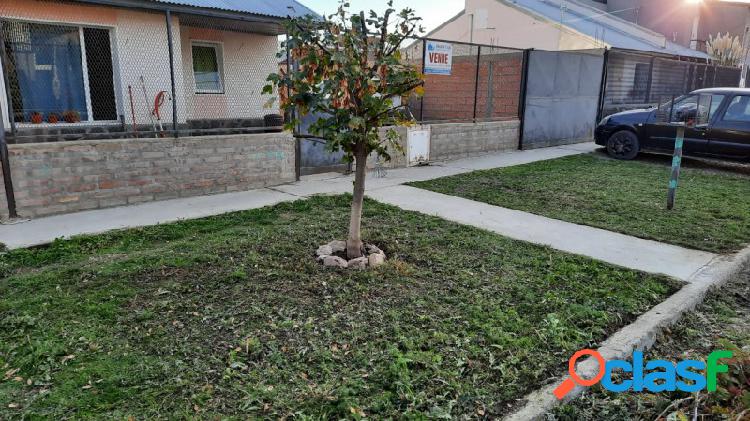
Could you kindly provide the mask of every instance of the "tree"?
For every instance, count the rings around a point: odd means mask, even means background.
[[[321,20],[310,17],[291,19],[287,22],[287,37],[282,46],[287,48],[295,66],[270,75],[263,93],[272,94],[276,89],[283,111],[296,111],[293,115],[312,113],[324,115],[310,127],[311,134],[326,141],[326,148],[331,151],[343,150],[346,160],[356,166],[347,248],[347,258],[351,259],[363,256],[363,245],[360,234],[362,209],[365,189],[366,159],[373,152],[390,161],[390,149],[403,154],[395,129],[390,128],[382,139],[379,135],[380,128],[388,124],[408,124],[410,120],[405,117],[403,106],[394,104],[394,98],[423,93],[422,75],[415,67],[402,63],[400,48],[406,39],[423,30],[413,10],[407,8],[397,14],[390,0],[385,14],[379,15],[372,10],[366,18],[364,12],[353,14],[348,13],[349,3],[341,1],[337,12]],[[298,123],[296,118],[286,124],[290,130]]]

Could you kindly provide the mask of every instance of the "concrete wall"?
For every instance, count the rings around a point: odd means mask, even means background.
[[[11,167],[19,215],[25,217],[34,217],[165,199],[244,190],[292,181],[295,177],[294,162],[294,140],[289,133],[268,133],[189,138],[141,139],[66,142],[9,145]],[[2,212],[7,212],[7,207],[1,202]]]
[[[435,161],[456,159],[465,157],[481,155],[486,153],[515,150],[518,148],[519,130],[520,123],[518,119],[509,121],[497,121],[491,122],[469,123],[435,124],[431,126],[431,137],[430,160]]]
[[[457,123],[435,124],[429,125],[431,131],[430,148],[430,161],[443,161],[482,155],[487,153],[518,150],[520,120],[515,120],[472,123]],[[406,156],[394,149],[389,149],[392,158],[390,162],[381,162],[384,168],[402,168],[408,165]],[[408,131],[407,127],[394,127],[399,135],[399,144],[406,150]],[[368,160],[368,168],[374,168],[377,158],[373,153]],[[386,128],[382,128],[381,133],[381,138],[385,136]]]

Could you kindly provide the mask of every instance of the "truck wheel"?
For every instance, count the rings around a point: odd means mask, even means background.
[[[632,160],[638,155],[640,146],[638,138],[636,134],[626,130],[622,130],[611,135],[607,142],[606,148],[609,155],[615,159],[626,160]]]

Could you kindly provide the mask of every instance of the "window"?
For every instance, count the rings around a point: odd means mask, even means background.
[[[194,42],[192,45],[193,70],[195,82],[195,88],[197,93],[223,93],[222,66],[221,48],[219,44],[201,43]]]
[[[8,61],[7,69],[11,100],[14,112],[14,121],[21,123],[64,122],[73,123],[81,121],[117,120],[116,103],[114,89],[112,57],[110,46],[110,34],[108,29],[86,28],[75,26],[43,24],[15,21],[4,21],[2,27]]]
[[[735,96],[732,100],[723,117],[723,121],[733,122],[750,123],[750,96]]]

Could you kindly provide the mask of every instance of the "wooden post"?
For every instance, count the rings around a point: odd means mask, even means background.
[[[673,210],[675,202],[675,198],[679,180],[683,151],[685,128],[681,126],[677,128],[672,166],[672,171],[669,184],[668,201],[667,206],[668,210]]]

